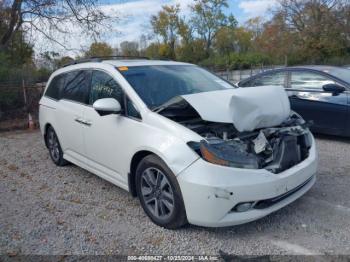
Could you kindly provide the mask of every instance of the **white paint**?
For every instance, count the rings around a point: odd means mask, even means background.
[[[69,161],[99,176],[124,189],[129,190],[128,181],[132,159],[135,154],[144,150],[150,151],[162,159],[176,177],[178,181],[184,201],[188,221],[194,224],[206,226],[225,226],[245,223],[265,216],[287,205],[300,197],[311,188],[316,179],[315,174],[317,167],[317,154],[314,140],[310,132],[310,137],[312,145],[308,158],[293,167],[278,174],[273,174],[264,169],[245,169],[216,165],[202,159],[186,144],[191,141],[199,141],[204,138],[183,126],[149,109],[126,80],[115,67],[119,65],[174,64],[181,65],[185,64],[166,61],[136,61],[120,60],[120,61],[97,63],[99,62],[83,63],[65,67],[56,71],[49,79],[48,85],[55,75],[74,70],[83,69],[99,70],[109,74],[120,86],[139,112],[143,119],[136,119],[119,114],[113,114],[101,116],[90,106],[62,99],[57,101],[44,96],[40,99],[39,120],[42,134],[44,134],[46,124],[51,124],[56,132],[64,153],[63,157]],[[238,213],[230,211],[237,203],[270,198],[278,196],[308,180],[311,176],[313,178],[303,188],[274,205],[264,209],[256,209]],[[224,192],[225,198],[214,196],[218,192]],[[259,101],[259,96],[265,96],[258,92],[253,100]],[[91,125],[81,125],[82,121]],[[214,111],[215,105],[210,106]]]
[[[270,127],[279,125],[290,116],[290,105],[288,97],[285,91],[280,86],[265,86],[263,87],[255,87],[223,90],[185,95],[182,96],[199,114],[203,120],[227,123],[233,123],[236,129],[241,132],[246,131],[252,131],[256,129]]]

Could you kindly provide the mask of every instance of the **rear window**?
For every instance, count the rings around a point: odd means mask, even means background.
[[[65,81],[64,75],[61,74],[53,78],[48,87],[46,91],[45,96],[58,100],[60,99],[60,92],[62,89],[64,85],[64,79]]]

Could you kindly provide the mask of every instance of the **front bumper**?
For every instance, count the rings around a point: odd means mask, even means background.
[[[316,181],[317,161],[318,160],[314,138],[312,136],[312,146],[308,158],[293,167],[278,174],[274,174],[264,169],[255,170],[253,169],[244,169],[221,166],[212,164],[200,158],[178,175],[178,181],[181,189],[189,223],[202,226],[214,227],[236,225],[241,224],[255,220],[265,216],[289,204],[297,199],[309,190]],[[237,212],[232,210],[233,207],[242,202],[254,202],[273,199],[279,196],[285,196],[265,207],[261,208],[253,208],[244,212]],[[299,189],[297,187],[305,183]],[[285,194],[290,191],[292,194]]]

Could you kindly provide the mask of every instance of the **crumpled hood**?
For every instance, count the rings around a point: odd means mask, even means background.
[[[277,126],[287,119],[290,114],[290,105],[288,97],[286,93],[282,87],[274,86],[260,86],[258,87],[240,88],[198,93],[180,96],[184,99],[195,109],[203,120],[215,122],[232,123],[239,132],[252,131],[258,128],[263,128]]]

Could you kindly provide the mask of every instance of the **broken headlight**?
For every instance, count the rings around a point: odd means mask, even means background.
[[[189,142],[188,145],[199,155],[205,160],[211,163],[219,165],[240,168],[244,168],[257,169],[262,167],[263,159],[256,155],[248,152],[248,145],[241,141],[235,140],[228,141],[224,141],[219,139],[211,139],[207,140],[202,140],[199,142]]]

